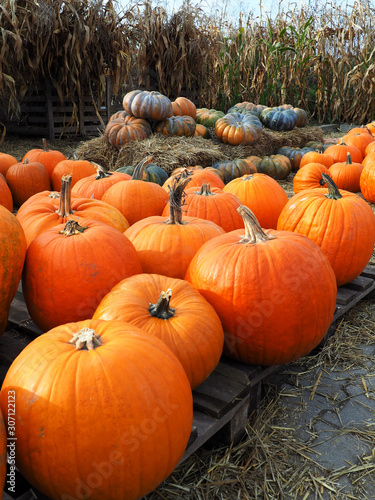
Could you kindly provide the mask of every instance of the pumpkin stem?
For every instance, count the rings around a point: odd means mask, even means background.
[[[353,164],[352,163],[352,159],[350,153],[351,152],[347,152],[346,164],[349,165]]]
[[[200,190],[197,193],[197,194],[205,196],[209,196],[213,195],[212,190],[211,192],[211,187],[210,183],[203,183],[201,186]]]
[[[68,342],[75,345],[76,349],[81,350],[94,350],[97,346],[103,345],[99,335],[95,334],[95,330],[85,327],[76,333],[73,338]]]
[[[44,138],[42,138],[42,148],[43,152],[48,152],[49,150],[47,143],[47,140]]]
[[[266,234],[261,227],[257,219],[254,214],[247,206],[241,205],[237,209],[244,221],[245,229],[245,235],[240,239],[239,243],[246,244],[253,244],[270,240],[275,238],[275,236],[270,234]]]
[[[135,167],[131,178],[133,180],[143,180],[143,173],[144,169],[152,160],[152,156],[149,156],[140,161]]]
[[[82,233],[89,227],[81,226],[80,226],[78,222],[74,220],[68,220],[65,225],[63,229],[59,232],[59,234],[63,234],[65,236],[70,236]]]
[[[170,191],[169,195],[170,211],[168,220],[165,222],[168,224],[183,224],[182,217],[182,206],[186,195],[184,191],[187,185],[191,180],[192,171],[185,171],[188,173],[180,173],[174,180],[171,187],[169,186]]]
[[[74,213],[71,206],[71,190],[72,174],[62,176],[61,182],[61,191],[59,208],[57,212],[60,217],[64,219]]]
[[[95,180],[97,180],[108,177],[112,175],[112,172],[105,170],[104,167],[94,162],[92,162],[96,168],[97,174],[95,178]]]
[[[336,200],[342,198],[342,196],[337,186],[331,177],[324,173],[322,173],[322,176],[328,188],[328,193],[325,195],[327,198]]]
[[[172,290],[168,289],[167,291],[162,291],[156,304],[150,303],[149,311],[151,316],[156,317],[162,319],[168,319],[173,316],[174,316],[175,312],[175,308],[169,307],[170,299],[172,294]]]

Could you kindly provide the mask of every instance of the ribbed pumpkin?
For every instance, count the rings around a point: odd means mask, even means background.
[[[218,170],[223,174],[224,183],[226,184],[235,178],[237,178],[247,174],[251,174],[257,172],[255,165],[249,160],[245,159],[236,159],[232,160],[215,162],[211,167]]]
[[[191,432],[193,413],[191,387],[181,364],[166,345],[158,339],[134,326],[118,321],[88,320],[59,326],[31,342],[13,362],[4,381],[0,396],[2,411],[7,419],[10,395],[15,394],[17,422],[16,427],[16,464],[22,475],[32,486],[52,500],[63,500],[89,498],[93,500],[136,500],[155,489],[176,467],[184,452]]]
[[[369,143],[365,150],[364,157],[365,157],[371,153],[375,152],[375,141]]]
[[[217,120],[225,115],[226,114],[222,111],[214,109],[202,108],[197,108],[196,113],[196,123],[201,124],[209,128],[214,127]]]
[[[287,131],[291,130],[296,126],[297,120],[297,113],[291,109],[286,109],[280,106],[278,107],[270,107],[266,108],[261,112],[259,117],[262,124],[266,127],[272,130],[279,131]]]
[[[157,274],[148,274],[144,273],[124,279],[114,287],[102,300],[93,315],[93,319],[114,320],[121,320],[136,326],[160,338],[172,351],[177,357],[184,368],[193,389],[203,382],[216,367],[222,355],[224,335],[220,320],[214,309],[192,285],[186,281]]]
[[[367,154],[366,155],[362,161],[362,165],[365,166],[369,165],[371,163],[375,163],[375,151]]]
[[[311,151],[304,154],[301,160],[299,168],[301,168],[310,163],[318,163],[324,165],[328,170],[332,164],[333,165],[334,161],[333,157],[327,153],[323,153],[318,150],[314,151]]]
[[[215,130],[217,138],[222,142],[232,145],[249,145],[257,142],[261,136],[263,127],[258,117],[252,114],[244,114],[233,112],[235,113],[228,113],[223,117],[218,119],[215,123]]]
[[[363,158],[363,154],[359,149],[354,146],[350,146],[343,142],[329,146],[325,151],[325,153],[331,155],[335,163],[340,162],[345,162],[347,157],[347,153],[350,153],[353,162],[362,163]]]
[[[175,278],[183,279],[190,261],[198,249],[207,241],[226,232],[219,226],[211,221],[194,217],[183,216],[182,205],[184,190],[189,181],[189,177],[178,176],[175,180],[169,193],[170,211],[169,216],[147,217],[135,223],[124,233],[134,245],[140,256],[143,272],[153,274],[160,274]]]
[[[302,168],[297,171],[293,179],[293,187],[294,193],[298,193],[301,191],[308,189],[320,188],[325,186],[325,182],[322,176],[322,172],[331,177],[330,170],[326,167],[319,163],[309,163]]]
[[[330,167],[329,172],[331,177],[335,183],[338,188],[341,189],[356,193],[360,191],[360,178],[362,171],[364,167],[362,163],[354,163],[352,162],[350,153],[347,153],[347,158],[346,162],[339,162],[335,163]]]
[[[66,159],[66,156],[61,152],[57,150],[53,150],[49,149],[46,139],[42,139],[42,148],[37,148],[27,151],[22,160],[23,161],[27,159],[29,163],[36,162],[43,164],[45,167],[50,178],[53,170],[57,163]]]
[[[11,191],[6,181],[5,177],[1,174],[0,175],[0,205],[4,206],[6,208],[11,212],[13,211],[13,199]]]
[[[336,283],[335,276],[327,258],[318,246],[306,237],[286,231],[262,230],[248,207],[240,207],[245,223],[245,229],[233,231],[210,241],[201,247],[192,260],[185,277],[211,304],[217,312],[223,324],[225,337],[224,353],[242,362],[258,365],[271,365],[288,363],[308,353],[320,343],[332,321],[336,303]]]
[[[145,139],[149,137],[151,133],[151,124],[146,120],[141,118],[137,118],[131,115],[128,115],[124,117],[111,120],[107,123],[104,132],[104,140],[115,149],[118,149],[132,141],[136,141]]]
[[[172,111],[175,116],[190,116],[195,120],[197,112],[196,105],[189,99],[181,96],[172,101]]]
[[[260,224],[264,228],[271,228],[276,229],[278,217],[288,200],[287,194],[277,181],[265,174],[259,173],[247,175],[233,180],[224,187],[222,191],[231,193],[237,197],[242,204],[250,208],[257,218]]]
[[[350,282],[360,274],[368,263],[374,249],[375,239],[375,216],[367,202],[355,194],[344,190],[340,191],[329,176],[322,174],[328,188],[321,188],[303,191],[293,196],[288,202],[281,213],[278,222],[277,229],[296,232],[306,236],[319,245],[328,258],[335,273],[338,287]]]
[[[0,152],[0,174],[1,174],[5,177],[7,171],[10,166],[20,162],[12,155]]]
[[[123,108],[131,115],[135,117],[158,122],[164,120],[172,114],[172,104],[169,98],[157,91],[133,90],[125,95],[123,99]]]
[[[16,216],[23,228],[28,246],[40,234],[49,229],[72,219],[79,221],[83,219],[90,219],[97,220],[110,226],[121,232],[125,231],[129,226],[129,224],[125,217],[114,207],[100,200],[80,197],[76,195],[71,195],[70,176],[64,176],[62,182],[60,197],[54,192],[44,192],[22,205],[18,211]]]
[[[7,171],[5,177],[11,192],[13,200],[15,206],[19,207],[29,198],[35,194],[50,189],[51,184],[49,175],[44,165],[36,161],[30,161],[26,158],[20,163],[13,164]]]
[[[296,107],[291,109],[296,113],[297,117],[296,125],[295,126],[300,128],[306,126],[308,122],[308,117],[307,112],[303,109]]]
[[[155,215],[161,215],[168,200],[168,194],[164,188],[156,183],[143,181],[143,172],[146,165],[151,162],[151,157],[147,157],[137,165],[130,180],[119,182],[109,188],[102,196],[102,201],[111,205],[119,210],[131,225],[140,220]]]
[[[280,180],[286,179],[292,170],[292,166],[290,161],[288,157],[280,154],[275,154],[277,155],[263,156],[262,157],[252,156],[248,157],[247,160],[251,161],[255,167],[257,172],[265,174],[275,179]]]
[[[190,116],[170,116],[164,120],[157,123],[155,127],[155,132],[160,133],[167,136],[179,136],[177,137],[185,136],[189,137],[194,135],[196,127],[196,123],[194,119]]]
[[[127,277],[142,272],[140,260],[134,247],[125,235],[116,229],[100,222],[86,219],[80,223],[72,220],[49,229],[35,238],[28,247],[22,278],[23,293],[29,314],[35,323],[44,332],[56,326],[72,321],[80,321],[91,317],[101,300],[118,282]]]
[[[241,204],[239,200],[231,193],[227,193],[218,188],[212,188],[208,182],[199,187],[189,187],[185,189],[185,196],[183,202],[182,211],[185,216],[202,218],[214,222],[226,231],[226,232],[243,227],[243,219],[237,211],[237,209]],[[170,212],[170,204],[168,202],[163,212],[162,216],[168,216]]]
[[[79,180],[89,176],[96,175],[97,171],[97,164],[88,160],[79,159],[76,154],[73,154],[72,158],[64,160],[58,163],[53,170],[51,175],[52,189],[56,191],[60,190],[62,177],[66,175],[71,175],[71,186],[73,187]]]
[[[292,167],[292,171],[296,171],[299,169],[302,158],[304,156],[304,152],[302,152],[301,148],[296,147],[284,146],[277,150],[277,154],[280,154],[286,156],[290,161]]]
[[[205,183],[210,183],[211,187],[215,187],[223,189],[225,185],[219,174],[220,172],[216,173],[216,169],[198,168],[194,168],[191,170],[187,167],[182,167],[181,170],[171,175],[163,185],[163,187],[168,193],[171,186],[172,186],[176,178],[181,172],[184,177],[190,176],[189,187],[200,186]]]
[[[347,135],[342,138],[343,141],[348,145],[354,146],[360,150],[363,156],[364,158],[366,154],[366,152],[365,154],[366,148],[371,143],[375,142],[375,138],[371,134],[367,132],[362,132],[364,133],[359,133]]]
[[[76,182],[72,189],[72,194],[87,198],[92,198],[100,200],[107,189],[118,182],[119,182],[131,179],[131,175],[124,173],[106,171],[102,166],[95,164],[97,170],[96,174],[84,177]]]
[[[0,269],[0,337],[4,332],[6,327],[10,305],[16,294],[20,280],[26,253],[26,239],[21,225],[14,214],[9,211],[6,207],[0,205],[0,232],[1,236],[0,245],[0,260],[1,264]]]
[[[206,126],[199,124],[196,123],[196,127],[195,129],[194,136],[202,137],[206,139],[210,138],[210,134],[208,129]]]
[[[109,117],[109,121],[117,119],[124,119],[126,116],[130,116],[129,113],[124,110],[120,110],[114,113]]]

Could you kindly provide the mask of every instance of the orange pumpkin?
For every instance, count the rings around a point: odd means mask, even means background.
[[[362,163],[363,158],[363,154],[357,147],[349,145],[340,141],[338,144],[331,145],[325,150],[325,154],[332,156],[334,163],[341,162],[345,162],[347,157],[347,153],[350,153],[353,162]]]
[[[71,175],[71,186],[73,187],[79,180],[92,175],[96,175],[97,169],[96,164],[88,160],[78,159],[77,155],[74,154],[72,158],[64,160],[58,163],[55,167],[52,172],[51,177],[52,186],[53,190],[58,191],[61,186],[61,180],[63,176],[67,175]]]
[[[71,219],[65,224],[58,225],[45,231],[33,240],[28,247],[22,278],[23,293],[29,314],[37,326],[45,332],[54,327],[72,321],[80,321],[91,317],[101,300],[118,282],[127,277],[142,272],[140,260],[134,247],[123,233],[108,225],[97,221],[86,219],[81,224]]]
[[[336,283],[335,276],[327,258],[319,247],[306,237],[287,231],[262,230],[248,207],[241,206],[240,210],[244,218],[245,228],[227,233],[211,240],[199,249],[190,264],[185,277],[212,305],[221,319],[224,329],[224,353],[242,362],[258,365],[284,364],[305,355],[320,343],[332,321],[336,303]]]
[[[375,137],[374,137],[370,134],[367,132],[363,132],[365,133],[360,133],[348,135],[343,137],[342,140],[348,145],[354,146],[358,148],[361,152],[364,158],[365,155],[366,147],[373,142],[375,142]]]
[[[141,260],[143,272],[153,274],[160,274],[171,277],[183,279],[190,261],[198,249],[207,241],[225,232],[221,227],[211,221],[194,217],[182,216],[182,202],[185,188],[190,178],[181,176],[176,178],[169,195],[170,207],[169,217],[161,216],[147,217],[133,224],[125,231],[125,235],[129,238],[138,252]]]
[[[365,150],[364,157],[365,157],[369,154],[375,152],[375,141],[373,141],[369,143]]]
[[[8,414],[10,395],[15,394],[17,421],[15,437],[16,441],[16,464],[22,475],[31,485],[48,498],[57,499],[89,498],[95,500],[139,499],[156,488],[175,468],[183,455],[191,432],[193,415],[191,387],[180,362],[162,341],[136,327],[120,321],[89,320],[62,325],[38,337],[21,352],[8,371],[0,393],[1,407],[6,419]]]
[[[40,194],[21,206],[16,216],[24,231],[28,246],[38,236],[48,229],[63,223],[71,219],[75,220],[90,219],[97,220],[110,226],[122,232],[128,228],[129,224],[125,217],[114,207],[100,200],[85,198],[75,195],[71,196],[70,176],[63,176],[62,185],[60,196],[55,196],[56,192],[45,192]]]
[[[356,192],[360,192],[360,178],[362,171],[364,167],[362,163],[353,163],[351,159],[350,153],[347,153],[347,158],[346,162],[337,162],[331,166],[329,172],[331,177],[335,183],[338,188],[341,189],[356,193]]]
[[[233,113],[228,113],[223,117],[218,119],[215,123],[215,131],[218,138],[221,142],[230,144],[231,145],[249,145],[257,142],[262,134],[263,127],[258,117],[252,113],[246,114],[235,112]]]
[[[50,178],[44,165],[36,161],[29,161],[27,158],[20,163],[16,163],[9,168],[6,173],[6,181],[10,189],[13,199],[14,205],[19,207],[29,198],[36,193],[51,189],[50,188]]]
[[[305,190],[293,196],[285,206],[279,217],[277,229],[296,232],[308,237],[318,245],[328,257],[336,276],[338,287],[350,282],[360,274],[368,263],[374,249],[375,239],[375,216],[367,202],[355,194],[344,190],[340,191],[329,176],[322,174],[328,188]]]
[[[196,105],[189,99],[185,97],[180,96],[172,102],[172,109],[173,115],[178,116],[191,116],[195,121],[196,115]]]
[[[29,150],[24,156],[22,160],[23,161],[27,159],[29,163],[36,162],[40,163],[44,165],[50,178],[52,174],[54,167],[61,161],[65,160],[66,156],[61,152],[53,149],[49,149],[46,139],[42,139],[42,148],[37,148]]]
[[[132,141],[136,141],[145,139],[151,135],[151,126],[149,122],[142,118],[137,118],[131,115],[126,115],[126,116],[113,119],[108,122],[104,131],[104,140],[115,149],[119,149],[123,146]]]
[[[206,126],[199,124],[196,123],[196,126],[194,136],[202,137],[206,139],[210,137],[210,134],[208,129]]]
[[[375,163],[375,151],[373,152],[368,153],[362,161],[362,165],[365,166],[369,165],[371,163]]]
[[[184,176],[189,177],[189,188],[194,186],[199,187],[205,183],[210,183],[211,187],[216,187],[220,189],[223,189],[225,185],[223,180],[220,178],[219,174],[212,170],[213,169],[202,168],[198,166],[196,169],[195,167],[190,170],[190,167],[185,167],[180,170],[176,170],[174,174],[172,175],[164,182],[163,187],[165,190],[169,192],[170,188],[174,183],[177,177],[181,174]]]
[[[20,162],[13,156],[9,154],[3,153],[0,152],[0,174],[2,174],[5,178],[6,173],[10,166]]]
[[[214,222],[226,231],[226,232],[243,227],[243,219],[237,211],[237,209],[241,204],[239,200],[231,193],[226,193],[218,188],[212,188],[208,182],[199,187],[188,187],[185,191],[184,203],[182,209],[185,216],[202,218]],[[162,214],[164,216],[168,216],[170,211],[170,205],[168,202]]]
[[[299,167],[300,169],[306,165],[310,163],[318,163],[324,165],[328,170],[330,167],[334,162],[334,160],[331,155],[317,151],[311,151],[304,154],[301,159]]]
[[[145,273],[127,278],[119,283],[103,298],[93,315],[93,319],[114,320],[120,320],[134,325],[160,338],[175,354],[184,368],[193,389],[203,382],[216,367],[222,355],[224,335],[220,320],[213,308],[192,285],[183,280],[171,278],[163,275]]]
[[[223,191],[231,193],[239,199],[242,205],[249,207],[255,215],[263,228],[276,228],[278,218],[281,211],[287,202],[288,198],[287,194],[277,181],[265,174],[260,173],[256,173],[251,175],[246,175],[240,178],[233,180],[224,186]]]
[[[360,178],[360,189],[362,194],[367,201],[371,203],[375,203],[375,161],[365,166],[362,171]]]
[[[76,182],[76,183],[72,188],[72,194],[88,198],[94,198],[100,200],[107,189],[118,182],[119,182],[131,179],[131,175],[120,172],[113,172],[107,171],[100,166],[96,164],[97,173],[95,174],[84,177]]]
[[[0,175],[0,205],[4,206],[5,207],[11,212],[13,211],[13,199],[11,191],[6,181],[5,177],[1,174]]]
[[[301,191],[308,189],[320,188],[325,186],[325,182],[322,176],[322,172],[331,177],[330,170],[326,167],[319,163],[309,163],[302,168],[297,171],[293,179],[293,187],[294,193],[298,193]]]
[[[152,158],[148,156],[136,166],[130,180],[122,181],[115,184],[105,191],[102,197],[102,201],[109,204],[119,210],[131,225],[140,220],[153,215],[161,215],[164,208],[168,200],[168,194],[163,187],[153,182],[147,182],[143,180],[143,172],[146,165],[151,162]]]

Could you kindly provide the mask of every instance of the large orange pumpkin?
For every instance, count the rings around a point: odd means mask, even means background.
[[[260,224],[264,228],[271,228],[276,229],[278,217],[288,200],[287,194],[277,181],[265,174],[261,173],[256,173],[251,175],[246,175],[240,178],[233,180],[224,186],[223,191],[231,193],[237,197],[242,204],[250,208],[257,218]]]
[[[322,176],[329,188],[320,188],[302,191],[291,198],[285,206],[279,217],[277,229],[295,232],[306,236],[319,245],[328,258],[335,273],[338,286],[351,282],[361,273],[368,263],[374,249],[375,239],[375,216],[368,203],[355,194],[344,190],[339,190],[331,178],[323,173]]]
[[[71,195],[70,176],[64,176],[62,180],[62,186],[60,196],[55,196],[57,192],[43,192],[31,198],[24,204],[19,209],[16,216],[21,224],[25,234],[28,246],[40,234],[49,229],[72,219],[78,221],[89,219],[97,220],[106,224],[122,232],[126,230],[129,226],[128,222],[121,212],[114,207],[100,200],[80,197],[76,195]]]
[[[194,217],[183,216],[182,207],[182,202],[184,195],[184,190],[190,178],[181,177],[176,178],[169,195],[170,209],[170,216],[160,216],[148,217],[133,224],[125,231],[125,235],[131,240],[137,250],[141,260],[143,272],[153,274],[160,274],[171,277],[183,279],[190,261],[198,249],[207,241],[226,232],[219,226],[211,221]]]
[[[347,153],[350,153],[353,162],[361,163],[363,159],[363,155],[361,151],[357,147],[350,145],[346,144],[343,142],[338,142],[340,143],[331,145],[325,150],[325,154],[331,155],[333,159],[333,163],[341,162],[345,162],[347,157]]]
[[[151,162],[152,158],[148,156],[136,166],[130,180],[122,181],[115,184],[105,191],[102,197],[102,202],[107,203],[116,208],[124,215],[130,225],[140,220],[150,216],[161,215],[168,200],[168,194],[163,187],[153,182],[148,182],[143,179],[143,172],[146,165]]]
[[[119,149],[123,146],[132,141],[136,141],[145,139],[150,136],[152,130],[149,122],[142,118],[137,118],[131,115],[127,115],[123,117],[110,120],[107,124],[104,133],[104,140],[115,149]]]
[[[185,194],[184,203],[182,207],[183,214],[186,216],[202,218],[214,222],[225,230],[226,232],[243,227],[243,220],[237,210],[241,203],[233,194],[225,192],[218,188],[211,188],[210,184],[206,183],[199,187],[186,187]],[[163,212],[162,216],[168,216],[170,212],[170,204],[168,202]]]
[[[4,332],[6,327],[10,305],[16,294],[20,280],[26,253],[26,239],[21,225],[14,214],[9,211],[6,207],[0,205],[0,235],[1,233],[0,245],[0,337]]]
[[[42,148],[35,148],[27,151],[22,160],[23,161],[27,159],[29,163],[36,162],[40,163],[44,165],[50,178],[51,178],[52,172],[57,163],[66,159],[66,156],[60,151],[52,149],[49,149],[46,139],[42,139]]]
[[[305,165],[297,171],[293,179],[293,189],[295,194],[299,192],[307,189],[320,188],[325,186],[325,182],[322,176],[322,172],[331,177],[330,171],[327,167],[322,164],[318,163],[310,163]]]
[[[46,169],[43,164],[35,161],[31,163],[26,157],[26,159],[9,167],[6,173],[6,180],[11,191],[13,201],[15,206],[19,207],[28,199],[35,194],[50,189],[50,179]]]
[[[84,220],[81,225],[72,220],[62,224],[47,230],[32,241],[28,248],[22,277],[23,293],[30,316],[43,332],[66,322],[83,320],[91,317],[103,296],[111,290],[113,286],[126,277],[142,272],[140,260],[134,247],[126,236],[116,229],[98,221]]]
[[[176,467],[184,452],[191,432],[193,413],[191,388],[183,367],[168,347],[157,338],[132,325],[119,321],[86,320],[62,325],[38,337],[23,350],[10,367],[2,387],[0,397],[2,411],[7,419],[10,396],[15,394],[17,422],[15,433],[17,467],[28,482],[51,500],[63,500],[87,498],[98,500],[139,499],[157,487]]]
[[[143,273],[121,281],[102,299],[93,316],[94,319],[112,320],[121,320],[132,324],[160,338],[174,353],[180,361],[186,372],[193,389],[203,382],[214,369],[218,363],[222,354],[224,337],[221,322],[214,309],[192,285],[184,280],[176,279],[158,274],[149,274]]]
[[[301,160],[300,163],[299,168],[301,168],[310,163],[318,163],[324,165],[328,170],[333,163],[334,163],[334,160],[332,156],[328,154],[322,152],[316,151],[309,151],[303,155]]]
[[[305,355],[320,343],[332,321],[336,303],[336,280],[330,263],[320,248],[308,238],[288,231],[262,230],[248,207],[241,206],[240,210],[244,217],[245,229],[230,232],[209,241],[199,249],[190,264],[185,279],[192,283],[216,310],[223,324],[225,337],[224,353],[242,362],[258,365],[284,364]]]

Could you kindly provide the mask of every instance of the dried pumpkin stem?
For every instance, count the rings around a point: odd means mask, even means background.
[[[85,327],[78,331],[68,343],[74,344],[77,350],[93,350],[97,347],[101,346],[102,342],[99,335],[95,334],[95,330]]]
[[[94,162],[92,162],[96,168],[97,174],[95,178],[97,180],[108,177],[112,175],[112,172],[105,170],[106,169],[102,166]]]
[[[172,294],[172,290],[168,289],[167,291],[162,291],[156,304],[150,303],[149,311],[151,316],[163,319],[168,319],[173,316],[174,316],[175,312],[175,308],[169,307],[170,299]]]
[[[170,188],[169,198],[170,208],[169,218],[166,222],[169,224],[183,224],[182,217],[182,207],[185,196],[184,191],[187,185],[191,180],[191,172],[189,172],[187,177],[185,172],[177,176]]]
[[[65,236],[70,236],[82,233],[89,227],[81,226],[80,226],[78,222],[74,220],[70,220],[68,221],[67,221],[64,227],[59,233]]]
[[[324,173],[322,173],[322,176],[328,188],[328,192],[325,196],[330,199],[338,200],[338,199],[342,198],[342,196],[337,186],[331,177]]]
[[[270,240],[275,238],[275,236],[270,234],[266,234],[261,227],[258,221],[253,213],[247,206],[241,205],[237,209],[244,221],[245,229],[245,235],[240,239],[239,243],[246,244],[253,244]]]
[[[198,192],[199,195],[208,196],[214,195],[213,194],[211,190],[211,186],[210,183],[203,183],[201,186],[200,190]]]
[[[140,161],[135,167],[131,178],[133,180],[143,180],[143,173],[144,169],[152,160],[152,156],[149,156]]]

